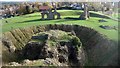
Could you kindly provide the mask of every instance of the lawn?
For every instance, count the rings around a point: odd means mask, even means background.
[[[117,41],[118,39],[118,31],[113,29],[109,30],[104,29],[99,27],[101,25],[117,26],[118,26],[118,22],[111,19],[107,17],[102,15],[99,13],[91,11],[90,15],[91,15],[90,19],[86,20],[78,20],[64,19],[67,17],[79,18],[80,14],[84,11],[78,10],[58,10],[58,12],[60,12],[62,19],[52,20],[40,20],[41,17],[40,12],[38,12],[30,14],[19,16],[11,18],[3,19],[2,20],[2,32],[6,32],[17,28],[21,28],[28,27],[36,25],[40,25],[53,24],[76,24],[92,28],[98,31],[102,34],[103,34],[110,39],[113,40]],[[105,22],[101,23],[97,20],[103,19],[102,18],[108,22]],[[8,23],[5,22],[8,21]]]

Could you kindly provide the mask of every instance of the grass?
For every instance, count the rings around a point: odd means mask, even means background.
[[[111,19],[103,15],[102,15],[99,13],[91,11],[90,15],[91,15],[90,19],[86,20],[77,20],[63,19],[67,17],[79,18],[80,14],[84,11],[78,10],[58,10],[58,12],[60,12],[62,19],[52,20],[40,20],[41,17],[40,12],[38,12],[31,14],[19,16],[12,18],[3,19],[2,22],[2,32],[6,32],[14,29],[19,28],[29,27],[35,25],[39,25],[54,24],[74,24],[72,25],[76,24],[92,28],[98,31],[102,34],[103,34],[109,38],[109,39],[117,41],[118,39],[118,31],[113,29],[112,30],[108,30],[100,28],[99,26],[102,25],[117,26],[118,26],[118,22]],[[104,20],[108,21],[107,22],[99,23],[98,19],[99,20],[101,19],[104,18]],[[8,21],[8,23],[4,22],[7,21]]]

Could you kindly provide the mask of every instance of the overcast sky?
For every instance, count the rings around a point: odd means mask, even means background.
[[[29,0],[0,0],[0,1],[11,2],[18,2],[27,1],[31,1]]]
[[[20,1],[18,2],[27,1],[36,1],[45,2],[43,1],[47,2],[45,1],[50,2],[55,1],[53,2],[57,1],[61,2],[59,1],[64,2],[71,2],[69,1],[75,2],[73,1],[78,2],[88,1],[91,2],[97,2],[95,1],[99,2],[97,1],[101,2],[99,1],[105,2],[105,1],[109,2],[107,1],[112,2],[116,2],[120,1],[120,0],[0,0],[1,1],[11,2],[15,2],[18,1],[16,2]]]

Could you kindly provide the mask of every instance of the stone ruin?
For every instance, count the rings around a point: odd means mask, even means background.
[[[40,6],[40,8],[39,6],[40,10],[42,10],[41,14],[42,16],[42,20],[46,19],[51,20],[55,19],[56,14],[57,15],[57,19],[61,19],[60,13],[57,12],[55,8],[54,12],[52,12],[52,8],[51,10],[49,6]],[[47,15],[47,18],[45,18],[45,15]]]
[[[82,44],[78,37],[77,37],[70,32],[68,33],[65,32],[60,30],[49,30],[51,31],[44,32],[40,32],[40,33],[33,36],[32,37],[31,39],[21,51],[21,54],[19,56],[23,57],[23,59],[36,60],[40,59],[45,61],[41,62],[46,65],[46,63],[49,64],[56,65],[54,66],[59,66],[63,65],[62,66],[66,65],[73,66],[83,66],[83,65],[85,61],[85,57],[84,52],[82,48]],[[67,36],[65,37],[72,37],[69,39],[65,38],[69,41],[64,41],[66,40],[60,37],[66,36],[65,35]],[[56,34],[58,33],[63,33],[61,34]],[[46,60],[48,59],[52,61],[50,61]],[[40,41],[41,40],[43,41]],[[55,41],[57,42],[54,42]],[[52,44],[53,43],[55,44]]]

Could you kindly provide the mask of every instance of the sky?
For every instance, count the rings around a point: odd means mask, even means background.
[[[18,1],[18,2],[27,1],[31,1],[29,0],[0,0],[1,1],[9,2],[13,2]]]
[[[69,1],[74,2],[75,1],[76,2],[80,2],[87,1],[92,2],[90,1],[94,2],[99,1],[105,2],[105,1],[109,2],[108,1],[112,2],[116,2],[120,1],[120,0],[1,0],[0,1],[12,2],[16,2],[29,1],[33,1],[31,2],[37,1],[41,1],[39,2],[43,1],[41,2],[46,1],[44,2],[48,1],[46,2],[50,1],[50,2],[54,1],[55,3],[55,1],[68,2],[68,1],[71,2]]]

